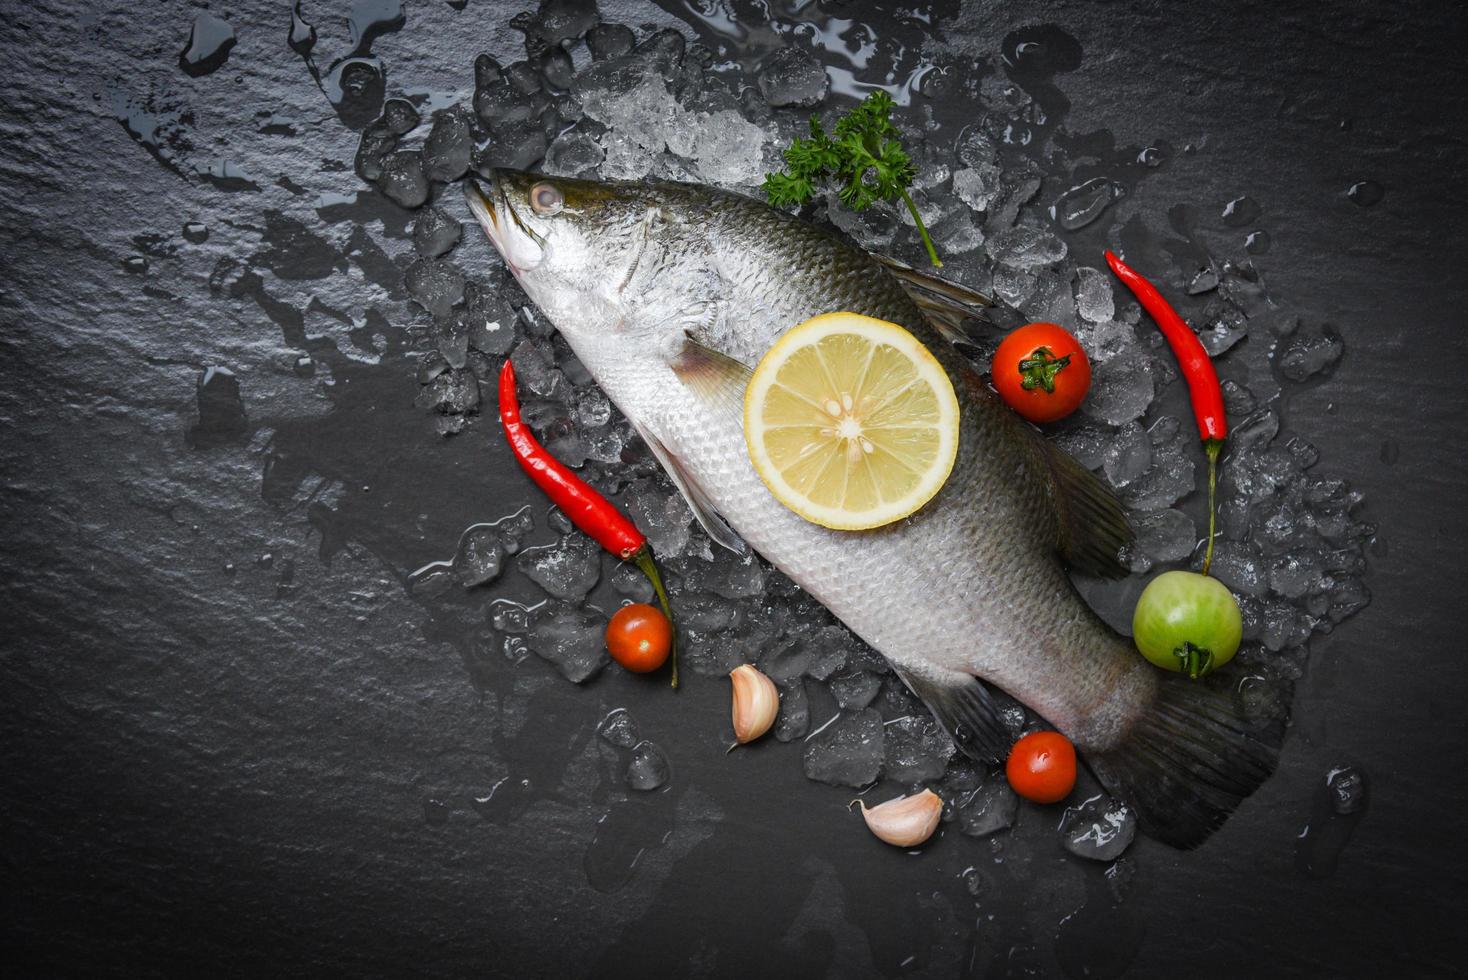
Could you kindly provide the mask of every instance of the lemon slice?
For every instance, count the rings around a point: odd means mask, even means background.
[[[776,499],[808,520],[829,528],[852,530],[880,527],[915,512],[938,492],[952,469],[958,449],[959,405],[946,371],[916,337],[896,324],[845,311],[818,315],[789,330],[759,362],[747,387],[744,404],[744,430],[751,462]]]

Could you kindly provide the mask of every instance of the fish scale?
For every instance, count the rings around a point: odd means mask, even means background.
[[[607,395],[639,430],[713,535],[728,540],[724,523],[890,661],[970,752],[1000,729],[978,677],[1030,706],[1077,743],[1104,784],[1136,806],[1143,829],[1178,847],[1196,846],[1273,770],[1283,723],[1264,730],[1241,716],[1228,690],[1160,674],[1093,613],[1071,584],[1056,548],[1096,568],[1116,567],[1116,537],[1100,529],[1124,521],[1111,493],[1012,414],[927,318],[908,283],[881,261],[829,232],[738,195],[690,185],[601,183],[498,171],[488,192],[470,184],[468,203],[532,300],[547,314]],[[742,398],[749,371],[787,329],[815,315],[843,309],[894,322],[912,332],[944,367],[960,403],[958,456],[944,488],[916,513],[884,527],[858,532],[832,530],[806,521],[772,497],[750,461],[742,430]],[[928,280],[926,303],[941,303],[944,284]]]

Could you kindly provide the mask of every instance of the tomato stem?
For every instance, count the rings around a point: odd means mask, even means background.
[[[1017,365],[1022,378],[1021,387],[1028,392],[1038,387],[1051,394],[1055,392],[1055,378],[1071,361],[1071,353],[1057,359],[1050,347],[1042,346],[1034,349],[1029,357],[1021,359]]]
[[[670,625],[671,637],[669,658],[671,666],[671,687],[676,690],[678,686],[677,653],[677,643],[678,633],[666,592],[650,545],[645,544],[632,555],[632,560],[650,581],[658,598],[660,606]]]
[[[1176,648],[1173,652],[1180,662],[1182,670],[1191,679],[1196,679],[1209,670],[1212,665],[1213,657],[1211,650],[1199,647],[1186,640],[1182,645]]]
[[[1208,576],[1213,555],[1216,529],[1216,484],[1217,464],[1223,443],[1223,439],[1209,439],[1204,443],[1208,459],[1208,510],[1209,524],[1207,544],[1201,575]]]

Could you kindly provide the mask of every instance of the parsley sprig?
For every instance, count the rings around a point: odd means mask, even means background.
[[[878,200],[894,201],[899,198],[906,204],[934,267],[943,266],[907,189],[917,170],[900,143],[900,135],[889,116],[895,104],[886,91],[876,90],[839,120],[829,136],[815,114],[810,119],[810,138],[796,138],[783,154],[786,170],[767,174],[763,187],[772,206],[802,204],[814,196],[818,183],[833,181],[839,184],[838,198],[848,208],[859,212]]]

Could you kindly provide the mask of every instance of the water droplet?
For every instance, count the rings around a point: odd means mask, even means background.
[[[229,23],[207,12],[201,12],[195,16],[187,45],[179,55],[179,64],[184,72],[193,77],[208,75],[223,65],[236,41],[235,32]]]
[[[1346,195],[1354,203],[1362,207],[1371,207],[1378,203],[1384,195],[1384,187],[1379,183],[1372,180],[1364,180],[1355,183],[1347,190]]]
[[[1187,295],[1195,295],[1205,293],[1217,288],[1219,284],[1219,275],[1217,269],[1211,265],[1199,269],[1191,278],[1186,288]]]
[[[293,370],[298,376],[305,377],[310,377],[314,375],[316,370],[314,360],[308,355],[303,354],[296,358],[293,365]]]
[[[304,19],[299,2],[293,5],[288,42],[290,48],[302,57],[309,57],[317,39],[317,35],[315,27]]]
[[[222,366],[211,366],[202,373],[197,383],[197,397],[198,423],[189,429],[187,436],[189,444],[196,448],[209,449],[247,441],[251,430],[242,400],[239,382],[232,372]]]
[[[199,244],[205,242],[208,238],[209,234],[207,226],[200,222],[194,221],[186,223],[183,227],[183,235],[186,240],[192,243]]]
[[[1224,207],[1221,216],[1224,224],[1233,227],[1239,227],[1255,222],[1262,212],[1260,205],[1253,199],[1247,196],[1242,196],[1228,202]]]
[[[1065,230],[1076,230],[1095,221],[1118,196],[1118,187],[1110,180],[1098,177],[1084,182],[1069,189],[1060,196],[1050,210],[1052,218]]]
[[[1166,152],[1157,146],[1153,145],[1142,149],[1137,157],[1137,162],[1149,168],[1155,168],[1161,165],[1167,158]]]
[[[1394,441],[1389,439],[1382,442],[1380,453],[1380,458],[1382,462],[1388,465],[1392,465],[1396,463],[1399,458],[1400,452],[1399,445]]]
[[[1271,237],[1268,232],[1261,229],[1250,233],[1245,239],[1244,246],[1246,251],[1251,254],[1260,255],[1268,253],[1272,243]]]
[[[149,269],[149,262],[145,257],[141,256],[133,255],[122,260],[122,267],[127,273],[138,275],[146,274]]]
[[[232,563],[226,563],[223,567],[224,574],[229,577],[233,577],[236,573],[236,568],[235,564],[231,562]]]

